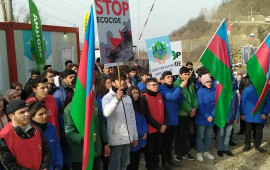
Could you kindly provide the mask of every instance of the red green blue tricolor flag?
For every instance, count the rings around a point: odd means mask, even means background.
[[[80,134],[84,138],[83,153],[83,161],[82,170],[91,170],[93,165],[94,153],[94,118],[93,114],[94,110],[94,77],[95,45],[94,21],[93,12],[93,8],[91,5],[91,11],[86,30],[83,45],[81,57],[79,67],[78,77],[76,82],[75,93],[73,99],[71,113],[74,123]]]
[[[228,115],[230,111],[230,106],[231,100],[233,96],[232,85],[232,79],[230,61],[230,52],[228,39],[227,32],[226,23],[224,19],[221,24],[211,40],[208,45],[200,60],[204,66],[208,69],[211,74],[219,83],[217,84],[216,91],[215,115],[214,121],[217,126],[221,128],[225,126]]]
[[[270,85],[269,78],[269,74],[270,59],[269,61],[270,55],[270,34],[268,34],[268,35],[265,39],[252,57],[248,60],[247,65],[247,71],[250,78],[252,82],[257,94],[259,97],[259,99],[254,109],[253,110],[253,115],[256,115],[263,105],[266,95],[269,90]]]

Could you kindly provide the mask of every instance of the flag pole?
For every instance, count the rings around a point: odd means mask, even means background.
[[[121,85],[120,81],[121,83],[120,72],[119,61],[118,63],[117,61],[117,65],[118,77],[119,82]]]
[[[202,54],[194,66],[192,71],[189,76],[188,79],[190,78],[194,71],[194,70],[197,66],[200,61],[200,60],[205,52],[212,41],[214,37],[217,33],[217,32],[225,20],[224,18],[216,31],[209,42]]]

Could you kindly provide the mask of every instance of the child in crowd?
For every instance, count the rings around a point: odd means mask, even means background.
[[[246,88],[245,88],[242,94],[240,108],[241,106],[241,120],[245,120],[246,124],[245,137],[245,146],[242,151],[247,151],[251,149],[251,135],[253,127],[255,130],[255,139],[254,143],[255,149],[259,151],[260,152],[267,152],[260,146],[261,144],[261,140],[262,140],[264,124],[266,124],[267,120],[266,120],[268,115],[270,111],[270,93],[269,91],[267,95],[264,103],[260,110],[254,115],[253,110],[258,100],[259,99],[255,89],[252,83]]]
[[[183,89],[187,85],[187,81],[183,81],[176,86],[174,88],[173,80],[173,76],[171,71],[166,71],[162,73],[161,79],[163,80],[163,84],[159,87],[159,92],[162,96],[164,101],[165,107],[168,113],[168,125],[166,130],[164,134],[163,142],[162,159],[163,168],[168,169],[167,166],[172,166],[179,167],[180,165],[181,164],[174,160],[173,161],[172,156],[171,149],[177,127],[179,123],[179,118],[178,114],[179,110],[179,105],[183,102],[184,98],[182,94],[181,93]]]
[[[135,114],[137,130],[138,134],[138,142],[136,147],[133,147],[131,144],[130,151],[130,163],[127,168],[129,170],[139,170],[140,158],[142,150],[146,145],[147,137],[147,125],[146,120],[142,111],[141,107],[140,98],[140,94],[139,89],[135,86],[131,86],[128,90],[128,95],[131,97],[134,110],[135,110]]]
[[[140,92],[143,92],[146,88],[146,84],[145,86],[146,79],[147,79],[149,75],[148,72],[144,71],[140,73],[141,77],[141,81],[137,84],[137,88],[138,87]]]
[[[160,93],[158,93],[158,83],[156,79],[154,78],[148,78],[146,81],[146,88],[145,93],[143,93],[141,98],[143,105],[143,111],[145,114],[146,119],[148,124],[148,131],[147,144],[146,148],[145,155],[146,166],[148,170],[150,170],[158,168],[159,162],[159,155],[161,154],[162,146],[162,141],[164,132],[166,131],[168,119],[167,112],[164,106],[164,102]]]
[[[183,103],[180,105],[178,113],[179,115],[178,120],[179,118],[179,123],[177,127],[176,134],[177,134],[175,140],[175,145],[176,161],[180,161],[184,158],[190,160],[194,160],[194,157],[190,154],[188,153],[189,149],[189,141],[191,133],[192,118],[195,116],[197,108],[198,108],[198,103],[194,85],[189,79],[190,73],[190,69],[186,67],[182,67],[180,70],[178,79],[174,82],[174,87],[179,87],[180,83],[186,82],[187,84],[183,89]]]
[[[203,156],[207,157],[208,159],[213,160],[214,158],[212,154],[211,155],[209,151],[211,143],[211,137],[213,130],[214,123],[215,99],[215,89],[212,88],[212,80],[209,75],[206,74],[202,76],[202,87],[198,90],[197,94],[198,102],[199,109],[195,117],[195,122],[197,129],[196,145],[197,155],[196,154],[198,162],[199,161],[203,161]],[[202,147],[204,144],[204,152],[202,155]]]
[[[217,144],[217,153],[219,157],[223,157],[223,153],[229,156],[233,156],[232,152],[229,151],[229,146],[230,138],[232,130],[233,124],[237,123],[240,119],[239,102],[239,100],[237,92],[236,92],[238,88],[237,84],[235,85],[237,82],[234,77],[233,82],[233,98],[231,102],[230,108],[230,112],[228,116],[227,121],[225,125],[225,127],[217,129],[217,134],[216,138]]]
[[[133,67],[131,67],[129,71],[130,83],[133,85],[137,85],[139,81],[139,80],[136,73],[137,69],[134,65]]]

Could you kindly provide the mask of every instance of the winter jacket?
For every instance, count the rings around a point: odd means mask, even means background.
[[[146,146],[147,140],[148,139],[143,140],[142,138],[146,132],[147,135],[147,125],[146,120],[143,114],[138,112],[135,112],[136,122],[137,131],[138,135],[138,142],[136,147],[133,147],[131,143],[131,146],[130,151],[133,152],[138,150]]]
[[[60,144],[60,142],[58,138],[56,133],[56,129],[55,126],[50,123],[43,124],[43,125],[36,122],[32,120],[31,121],[33,124],[34,125],[42,130],[45,135],[46,139],[51,151],[51,157],[50,170],[61,169],[62,169],[63,165],[63,159],[62,150]]]
[[[183,102],[180,106],[179,113],[180,116],[190,116],[190,112],[191,112],[193,108],[198,108],[198,103],[196,94],[195,89],[193,83],[188,83],[188,84],[183,90],[184,101]],[[179,76],[176,81],[174,83],[174,87],[179,87],[182,82],[181,78]]]
[[[159,87],[159,92],[162,96],[164,101],[165,107],[167,111],[168,115],[168,126],[177,126],[179,122],[178,116],[179,110],[179,106],[182,102],[183,104],[183,96],[181,93],[182,89],[183,90],[181,86],[176,87],[178,88],[172,87],[167,86],[169,85],[163,84]]]
[[[268,92],[264,103],[262,107],[259,111],[255,116],[252,113],[252,112],[259,98],[253,85],[251,84],[246,88],[245,88],[242,94],[241,99],[241,105],[240,103],[241,111],[241,115],[245,116],[245,120],[246,122],[255,123],[265,124],[267,122],[266,119],[264,120],[261,119],[261,115],[263,114],[267,116],[269,116],[268,115],[270,111],[270,92]]]
[[[131,84],[136,86],[138,84],[139,80],[140,79],[136,76],[134,77],[130,77],[130,80]]]
[[[109,92],[102,98],[102,102],[103,114],[107,119],[107,131],[109,139],[109,145],[113,146],[120,145],[129,144],[133,142],[133,140],[138,140],[138,136],[136,126],[135,113],[133,107],[131,98],[127,95],[124,95],[122,99],[118,100],[116,97],[116,93],[111,88]]]
[[[66,97],[67,92],[65,91],[70,87],[67,87],[63,82],[62,86],[57,87],[56,91],[54,92],[53,96],[55,99],[57,105],[58,115],[59,124],[60,130],[60,141],[63,153],[64,160],[64,164],[70,164],[70,148],[67,141],[65,133],[64,118],[63,114],[64,108],[64,104]]]
[[[77,129],[75,125],[71,116],[71,110],[72,102],[71,102],[65,107],[64,111],[64,115],[65,131],[66,136],[70,149],[70,156],[71,162],[82,162],[83,148],[82,138]]]
[[[51,158],[50,170],[58,169],[60,170],[63,166],[63,159],[62,150],[60,144],[60,142],[58,138],[56,133],[56,129],[55,126],[49,123],[47,123],[47,127],[45,131],[45,135],[49,146],[51,150],[52,160]]]
[[[195,116],[195,124],[200,125],[206,126],[210,126],[210,127],[214,126],[214,120],[212,122],[208,122],[207,118],[211,115],[214,119],[215,106],[215,99],[216,93],[214,89],[213,88],[209,89],[204,87],[201,87],[197,92],[198,104],[199,108],[198,111]]]
[[[227,123],[231,123],[230,124],[234,122],[234,120],[235,120],[239,121],[240,119],[240,113],[239,100],[238,95],[236,91],[233,91],[233,98],[231,102],[230,108],[230,112],[227,119]]]
[[[2,169],[11,170],[27,170],[26,168],[22,167],[17,163],[16,159],[13,155],[8,146],[4,138],[0,138],[0,161],[1,167]],[[40,169],[48,168],[50,167],[51,155],[50,149],[45,136],[43,132],[40,130],[39,130],[41,138],[42,150],[42,154],[41,165]],[[34,136],[35,132],[36,129],[31,125],[32,126],[27,132],[23,132],[19,127],[13,128],[16,134],[23,140],[25,139],[26,140],[31,138]],[[19,154],[17,156],[20,154],[23,156],[23,153],[17,153]],[[2,130],[0,133],[0,135],[3,135],[4,134],[1,134]],[[29,160],[31,160],[31,157],[29,157]]]
[[[138,87],[140,92],[143,92],[146,88],[146,87],[145,83],[140,82],[137,84],[137,88]]]
[[[99,105],[97,101],[95,101],[94,108],[94,113],[95,131],[95,135],[96,133],[94,147],[95,148],[94,157],[97,157],[101,155],[102,153],[102,146],[107,145],[108,143],[108,137],[105,125],[103,118],[103,116],[99,107]]]

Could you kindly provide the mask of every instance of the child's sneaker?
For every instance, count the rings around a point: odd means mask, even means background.
[[[211,160],[214,160],[214,156],[209,153],[211,152],[204,152],[203,155],[204,156]]]
[[[196,156],[198,161],[202,162],[203,160],[202,153],[197,153]]]

